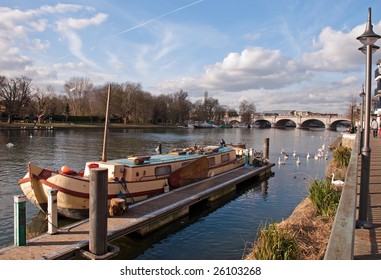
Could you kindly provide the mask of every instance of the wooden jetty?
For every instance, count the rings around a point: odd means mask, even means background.
[[[259,181],[264,179],[270,177],[272,173],[271,169],[274,165],[273,163],[259,167],[245,166],[217,176],[195,183],[174,190],[132,205],[129,208],[127,212],[120,216],[107,217],[107,241],[111,241],[130,233],[136,232],[142,235],[148,234],[159,228],[187,215],[191,206],[201,202],[213,202],[223,197],[228,194],[236,191],[238,186],[242,183],[249,180],[255,180]],[[27,240],[26,246],[16,246],[14,245],[0,249],[0,260],[31,260],[38,259],[42,260],[59,259],[69,259],[88,250],[89,244],[89,220],[87,219],[64,228],[60,228],[56,234],[50,234],[46,233],[34,238]]]

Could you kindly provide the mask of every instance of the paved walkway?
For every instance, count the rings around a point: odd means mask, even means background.
[[[361,260],[377,260],[381,259],[381,137],[377,138],[370,137],[371,157],[370,173],[369,186],[369,198],[368,221],[374,226],[370,229],[355,229],[354,259]],[[358,176],[358,184],[360,183],[361,165],[361,160],[359,160],[360,166]]]

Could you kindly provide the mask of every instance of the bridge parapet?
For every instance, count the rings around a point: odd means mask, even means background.
[[[252,117],[252,123],[261,122],[269,122],[271,125],[271,127],[284,127],[287,122],[291,121],[295,123],[297,128],[309,127],[310,123],[318,121],[324,124],[327,130],[335,130],[338,123],[343,122],[351,122],[350,119],[343,116],[319,115],[298,116],[290,115],[273,115],[269,116],[265,115],[261,115]],[[239,122],[241,118],[239,117],[228,118],[228,122],[234,121]]]

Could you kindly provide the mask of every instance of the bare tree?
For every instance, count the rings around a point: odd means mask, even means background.
[[[49,107],[51,99],[51,97],[54,93],[54,88],[50,85],[48,86],[47,86],[45,91],[43,91],[38,88],[36,88],[33,97],[35,101],[35,108],[37,116],[37,123],[41,124],[43,121],[48,112]]]
[[[252,114],[254,114],[256,110],[254,103],[250,103],[246,100],[242,100],[239,107],[239,115],[241,115],[243,123],[250,124],[251,122],[251,118]]]
[[[72,115],[79,116],[83,116],[85,113],[85,108],[88,107],[88,100],[85,95],[93,90],[93,85],[89,79],[84,77],[74,77],[67,81],[64,86],[64,89],[68,97],[71,113]]]
[[[111,96],[110,109],[111,113],[122,118],[125,125],[132,119],[136,120],[136,113],[139,97],[142,93],[141,86],[139,83],[129,83],[127,82],[123,84],[112,84],[112,92]]]
[[[32,94],[31,91],[31,79],[24,76],[13,79],[8,79],[4,76],[0,76],[0,103],[4,109],[4,111],[8,117],[8,123],[10,123],[12,118],[13,117],[20,114],[25,106],[30,102]]]
[[[219,103],[218,99],[215,99],[210,97],[206,99],[204,103],[205,107],[206,117],[207,115],[207,120],[216,120],[216,111],[219,105]]]
[[[225,114],[227,111],[228,107],[224,105],[219,105],[215,107],[214,118],[217,123],[220,124],[223,122],[225,115]]]
[[[357,106],[355,97],[354,99],[353,97],[349,105],[346,110],[345,115],[348,119],[351,119],[351,124],[354,126],[357,120],[358,121],[360,118],[360,114],[361,110],[360,106]]]
[[[182,90],[179,91],[174,93],[170,95],[169,94],[168,102],[169,100],[168,106],[170,117],[171,122],[172,124],[179,123],[184,123],[188,118],[189,120],[189,116],[192,106],[191,102],[187,99],[188,97],[188,93]]]
[[[153,122],[156,123],[166,123],[169,119],[169,114],[168,105],[170,102],[170,98],[168,95],[162,94],[156,97],[153,97],[153,109],[152,114]]]

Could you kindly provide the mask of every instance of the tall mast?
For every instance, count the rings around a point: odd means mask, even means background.
[[[108,124],[109,108],[110,96],[111,88],[111,84],[109,84],[108,88],[108,92],[107,101],[105,118],[104,133],[103,148],[102,157],[102,161],[107,161],[107,140]]]

